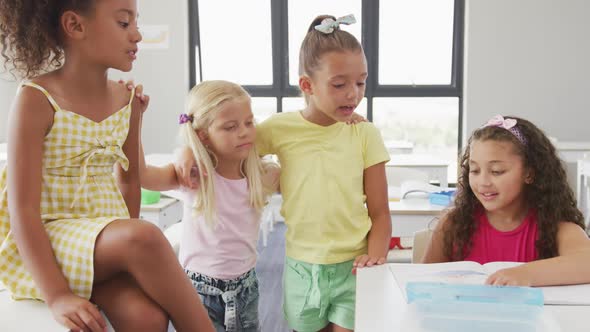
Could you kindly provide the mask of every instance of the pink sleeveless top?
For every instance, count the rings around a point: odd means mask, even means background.
[[[538,233],[537,229],[536,214],[535,210],[531,209],[526,216],[522,224],[512,231],[503,232],[496,229],[491,225],[484,211],[476,212],[475,217],[478,226],[472,238],[473,245],[471,250],[464,260],[469,261],[474,261],[483,264],[496,261],[527,262],[534,261],[537,257],[537,253],[535,245]]]

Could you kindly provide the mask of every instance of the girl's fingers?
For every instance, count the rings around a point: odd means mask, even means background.
[[[78,326],[71,320],[68,317],[64,316],[61,319],[60,323],[71,331],[78,331],[82,330],[82,328]]]
[[[99,322],[93,316],[89,311],[90,310],[84,310],[84,309],[80,311],[79,310],[78,315],[80,318],[89,329],[93,332],[100,332],[104,331],[104,327],[101,327]]]
[[[75,324],[76,328],[76,330],[81,331],[88,331],[89,329],[78,315],[77,313],[74,313],[67,317]]]
[[[107,326],[106,322],[104,318],[97,307],[95,305],[91,305],[88,310],[89,313],[100,326],[101,329],[105,329]]]
[[[367,255],[363,255],[359,261],[357,265],[357,267],[362,267],[366,266],[367,262],[369,261],[369,257]]]
[[[353,263],[353,267],[354,266],[356,267],[359,263],[361,259],[364,255],[360,255],[362,256],[357,256],[354,261]]]

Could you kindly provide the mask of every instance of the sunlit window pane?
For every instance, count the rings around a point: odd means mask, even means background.
[[[292,0],[288,2],[288,27],[289,49],[289,83],[292,85],[297,85],[299,76],[298,72],[299,62],[299,52],[302,42],[313,19],[320,15],[331,15],[337,18],[354,13],[357,23],[347,26],[341,25],[342,30],[348,31],[361,41],[361,0]]]
[[[203,80],[221,79],[228,80],[241,84],[256,85],[270,85],[273,81],[272,67],[271,18],[271,11],[270,0],[199,0],[199,18]]]
[[[300,111],[304,109],[306,105],[303,97],[287,97],[289,98],[284,98],[282,99],[283,103],[282,107],[283,106],[282,110],[283,112],[287,112]]]
[[[386,143],[401,142],[410,142],[412,149],[411,153],[427,155],[447,161],[449,165],[449,182],[456,182],[457,159],[459,99],[455,97],[433,98],[373,98],[373,121],[380,130]]]
[[[447,85],[451,83],[453,33],[454,0],[388,0],[379,2],[379,83],[397,85],[425,85],[436,84]]]
[[[257,124],[262,122],[271,116],[276,112],[276,98],[254,97],[252,100],[252,110]]]

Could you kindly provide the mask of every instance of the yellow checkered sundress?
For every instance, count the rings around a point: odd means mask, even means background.
[[[116,219],[128,219],[129,215],[125,202],[118,188],[113,173],[114,163],[120,163],[123,168],[127,169],[129,162],[122,149],[128,133],[133,91],[127,105],[101,122],[95,122],[78,114],[61,109],[47,91],[37,84],[29,82],[22,84],[42,91],[48,99],[55,111],[53,125],[44,140],[41,203],[40,201],[41,219],[49,236],[55,256],[74,294],[90,299],[93,281],[93,254],[96,237],[107,224]],[[11,233],[7,202],[7,166],[0,173],[0,280],[12,294],[15,299],[42,299],[41,294],[29,273],[24,266]]]

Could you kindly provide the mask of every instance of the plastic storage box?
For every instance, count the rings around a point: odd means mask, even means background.
[[[506,332],[510,331],[527,332],[548,332],[559,331],[559,328],[546,323],[546,318],[544,314],[542,290],[526,287],[502,287],[479,285],[460,285],[433,283],[416,283],[407,283],[406,289],[409,305],[402,324],[404,331],[429,332],[462,332],[466,331],[487,332]]]

